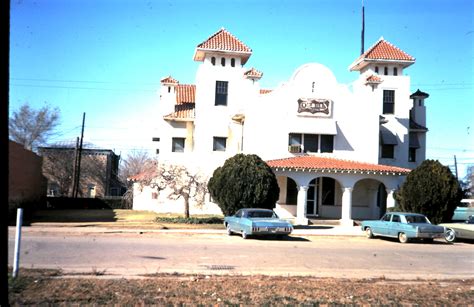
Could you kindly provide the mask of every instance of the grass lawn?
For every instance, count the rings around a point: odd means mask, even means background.
[[[163,222],[157,222],[156,218],[160,217],[165,218],[177,218],[183,216],[176,214],[160,214],[150,211],[127,210],[121,209],[86,209],[84,210],[37,210],[32,216],[30,224],[33,226],[37,225],[60,226],[70,226],[85,227],[89,226],[102,227],[148,228],[151,229],[181,229],[185,228],[218,229],[224,229],[223,224],[194,224]],[[192,218],[205,218],[214,217],[223,218],[222,216],[200,215],[193,215]]]

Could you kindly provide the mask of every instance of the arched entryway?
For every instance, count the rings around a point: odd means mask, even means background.
[[[323,217],[332,218],[340,218],[341,192],[341,186],[336,179],[329,177],[316,177],[309,182],[308,186],[306,208],[306,217],[309,218]]]
[[[387,198],[386,186],[380,181],[375,179],[365,178],[367,179],[362,179],[356,182],[353,189],[352,196],[352,218],[360,220],[365,219],[378,219],[386,212]]]

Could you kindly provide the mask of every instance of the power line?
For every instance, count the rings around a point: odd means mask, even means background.
[[[27,81],[51,82],[70,83],[83,83],[104,84],[117,84],[148,85],[157,85],[161,83],[159,82],[142,82],[120,81],[101,81],[81,80],[77,80],[57,79],[53,79],[31,78],[9,78],[10,80]]]
[[[12,86],[25,87],[46,88],[54,88],[67,89],[88,90],[94,90],[115,91],[135,91],[140,92],[138,91],[149,92],[155,92],[158,90],[156,89],[133,89],[127,88],[129,89],[123,88],[111,88],[89,87],[70,86],[52,85],[45,85],[23,84],[9,84]]]

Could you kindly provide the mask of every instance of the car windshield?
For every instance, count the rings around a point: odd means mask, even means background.
[[[409,215],[405,217],[407,222],[408,223],[429,223],[426,217],[422,216],[413,215]]]
[[[274,213],[271,211],[251,211],[247,213],[247,217],[250,218],[271,218],[276,217]]]

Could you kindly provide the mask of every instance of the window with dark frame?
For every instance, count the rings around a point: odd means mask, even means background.
[[[332,135],[306,134],[296,133],[290,133],[289,136],[288,147],[289,145],[289,152],[294,153],[305,153],[309,152],[318,153],[332,153],[334,149],[334,136]]]
[[[235,67],[235,58],[231,58],[231,67]]]
[[[388,67],[384,67],[384,75],[388,75]]]
[[[332,153],[334,149],[334,136],[332,135],[322,135],[320,136],[321,140],[320,139],[321,144],[320,149],[321,153]]]
[[[228,81],[216,81],[216,86],[215,105],[218,106],[225,106],[227,105],[228,87]]]
[[[393,90],[384,90],[383,93],[383,114],[394,114],[395,98],[395,91]]]
[[[416,152],[417,148],[409,148],[409,159],[408,157],[409,162],[416,162]]]
[[[379,67],[377,66],[375,66],[375,73],[377,73],[378,75],[379,71]]]
[[[214,137],[213,140],[213,151],[226,151],[226,144],[227,138],[225,137]]]
[[[393,75],[396,76],[398,75],[398,71],[397,67],[394,67],[393,70]]]
[[[221,59],[221,66],[225,67],[226,61],[226,60],[223,56]]]
[[[382,144],[381,147],[381,158],[392,159],[394,158],[394,151],[395,145],[389,144]]]
[[[216,63],[216,58],[215,57],[211,57],[211,62],[214,67]]]
[[[184,152],[185,146],[185,138],[179,137],[173,137],[172,140],[172,152]]]

